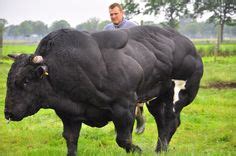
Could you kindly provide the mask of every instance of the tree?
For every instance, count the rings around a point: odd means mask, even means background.
[[[2,56],[3,40],[3,33],[5,26],[6,23],[7,25],[7,20],[3,19],[0,19],[0,56]]]
[[[200,28],[199,23],[196,22],[198,21],[190,21],[186,22],[182,20],[180,22],[180,26],[178,30],[179,30],[179,32],[184,34],[191,38],[193,38],[197,37],[198,33],[199,31],[200,33],[201,26]]]
[[[156,15],[163,11],[165,14],[165,19],[167,20],[166,24],[171,27],[173,28],[177,28],[179,23],[179,17],[183,16],[188,13],[187,5],[189,1],[190,0],[154,0],[150,0],[146,5],[146,10],[145,8],[144,14],[152,14]]]
[[[143,14],[152,14],[156,15],[162,13],[160,12],[164,12],[165,14],[165,18],[168,21],[162,24],[167,25],[173,28],[177,28],[178,24],[179,17],[180,17],[188,13],[187,5],[189,1],[190,0],[177,0],[179,1],[173,0],[149,0],[146,4],[144,9]],[[130,1],[126,0],[124,6],[128,15],[136,15],[142,12],[140,9],[139,4],[138,4],[131,0]]]
[[[98,30],[99,20],[100,19],[95,18],[91,18],[85,22],[78,25],[76,27],[77,30],[81,30],[92,31],[97,31]]]
[[[234,26],[235,27],[226,25],[224,31],[225,37],[226,35],[230,38],[236,37],[236,27]]]
[[[27,21],[22,21],[24,22],[20,23],[19,28],[21,30],[19,30],[21,35],[26,36],[30,36],[33,32],[33,21],[29,20],[25,20]]]
[[[38,35],[41,36],[45,35],[48,31],[48,29],[47,25],[40,21],[37,21],[33,23],[33,33]]]
[[[104,21],[99,22],[98,29],[99,30],[103,30],[106,25],[112,22],[110,20],[106,20]]]
[[[219,30],[218,34],[219,34],[218,38],[220,43],[223,41],[224,27],[225,23],[227,25],[236,25],[236,23],[233,17],[235,15],[236,11],[236,1],[234,0],[216,0],[218,1],[212,0],[207,0],[209,1],[203,0],[195,0],[194,7],[194,17],[196,17],[201,16],[207,12],[213,14],[209,17],[208,21],[217,25],[218,25],[219,29],[217,30]]]
[[[20,27],[17,25],[11,25],[5,28],[6,37],[7,36],[11,36],[15,37],[20,35]]]
[[[11,25],[7,27],[6,26],[5,34],[8,36],[15,36],[13,37],[20,36],[29,36],[35,34],[40,35],[38,36],[42,36],[45,35],[48,31],[48,27],[43,22],[39,21],[33,21],[27,20],[29,21],[24,21],[22,22],[18,25]]]
[[[191,38],[210,38],[215,37],[216,31],[214,25],[210,23],[206,22],[197,22],[196,19],[193,19],[187,16],[188,17],[185,17],[180,19],[178,31],[181,33],[186,35]]]
[[[125,3],[122,4],[122,6],[124,10],[126,18],[129,19],[134,18],[132,17],[141,13],[141,11],[139,6],[140,5],[136,3],[132,0],[126,0]]]
[[[71,27],[69,23],[68,22],[64,20],[59,20],[61,21],[56,21],[52,23],[51,27],[48,29],[51,31],[53,31],[64,28],[70,28]]]

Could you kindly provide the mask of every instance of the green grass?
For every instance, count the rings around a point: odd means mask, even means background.
[[[14,54],[29,53],[34,53],[35,49],[36,51],[37,45],[35,44],[29,45],[23,44],[19,45],[18,44],[14,45],[4,45],[3,48],[3,56],[6,56],[8,54]]]
[[[173,137],[168,152],[160,155],[168,156],[177,155],[175,156],[204,155],[213,155],[217,156],[226,155],[236,155],[236,98],[236,89],[220,89],[200,88],[199,93],[193,103],[182,111],[181,116],[181,125]],[[0,143],[0,155],[27,155],[31,156],[52,155],[66,155],[66,144],[61,135],[62,131],[62,124],[60,120],[55,114],[53,110],[41,110],[36,114],[26,118],[19,122],[12,122],[7,125],[3,115],[4,107],[4,103],[6,91],[6,80],[8,71],[12,61],[7,59],[2,59],[0,65]],[[136,154],[128,154],[115,143],[115,133],[113,124],[109,123],[108,125],[102,128],[93,128],[83,125],[78,145],[79,155],[103,155],[107,156],[128,155],[138,155]],[[230,57],[218,57],[215,62],[213,57],[204,57],[203,60],[205,69],[202,81],[200,86],[206,86],[210,83],[217,82],[236,82],[236,56]],[[154,120],[145,107],[146,127],[144,134],[140,135],[133,134],[133,142],[140,146],[143,150],[143,155],[151,156],[156,155],[154,151],[158,135]],[[27,52],[35,51],[30,49],[26,47]]]
[[[3,56],[7,56],[5,55],[10,54],[17,53],[15,54],[22,53],[34,53],[37,47],[37,44],[29,44],[31,45],[23,44],[5,44],[3,47]],[[214,54],[215,47],[215,43],[206,42],[205,40],[200,40],[202,41],[193,41],[195,44],[197,50],[201,55],[202,56],[213,56]],[[236,55],[236,42],[234,41],[230,42],[221,43],[219,51],[219,55],[224,56],[229,56]]]
[[[207,44],[196,43],[195,45],[197,50],[201,55],[202,56],[213,56],[214,54],[215,48],[215,44],[212,43],[212,44],[207,43]],[[236,55],[236,44],[234,43],[224,43],[220,45],[218,54],[222,56],[229,56]]]
[[[204,69],[204,73],[201,84],[203,86],[207,86],[211,83],[218,82],[235,82],[236,84],[236,56],[232,56],[234,57],[217,57],[216,60],[212,57],[203,57]]]
[[[214,44],[218,41],[217,40],[216,38],[201,38],[197,39],[191,39],[191,41],[195,44]],[[234,38],[224,38],[224,39],[223,43],[226,44],[235,44],[236,43],[236,39]]]

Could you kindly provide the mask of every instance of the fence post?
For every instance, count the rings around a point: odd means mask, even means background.
[[[3,47],[3,28],[0,24],[0,59],[2,57]]]
[[[216,61],[216,57],[218,56],[220,45],[221,34],[220,31],[221,27],[220,29],[220,23],[217,27],[217,38],[214,52],[214,61]]]

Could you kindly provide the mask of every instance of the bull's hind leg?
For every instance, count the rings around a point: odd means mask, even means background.
[[[174,104],[174,111],[177,111],[175,112],[180,113],[182,109],[193,101],[196,96],[199,89],[200,81],[202,77],[203,73],[203,67],[201,61],[199,60],[197,69],[195,71],[190,78],[187,79],[185,86],[185,88],[181,90],[180,91],[178,95],[178,99]]]
[[[144,132],[145,128],[145,118],[143,114],[143,103],[138,103],[136,107],[135,114],[136,122],[137,120],[136,131],[135,129],[136,134],[140,134]]]
[[[198,91],[200,82],[203,72],[203,68],[200,58],[197,63],[197,67],[195,71],[190,78],[189,78],[183,83],[179,83],[184,85],[183,86],[179,85],[180,89],[176,93],[174,87],[177,87],[178,82],[174,81],[171,88],[166,92],[156,99],[153,100],[147,105],[148,109],[154,117],[157,124],[158,130],[158,136],[159,136],[157,145],[156,150],[157,152],[165,150],[167,150],[167,147],[171,139],[177,128],[180,124],[180,113],[183,108],[192,102],[196,95]]]
[[[173,92],[173,88],[172,88],[160,97],[153,100],[148,103],[150,104],[147,104],[147,107],[149,111],[154,117],[157,125],[158,131],[158,140],[156,148],[156,152],[165,151],[166,151],[169,143],[178,126],[180,125],[180,118],[179,113],[173,112],[173,97],[174,93]]]

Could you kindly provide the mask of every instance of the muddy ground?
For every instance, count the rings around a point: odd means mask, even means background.
[[[202,88],[209,88],[224,89],[231,89],[236,88],[236,82],[212,82],[214,83],[210,83],[206,86],[199,86]]]

